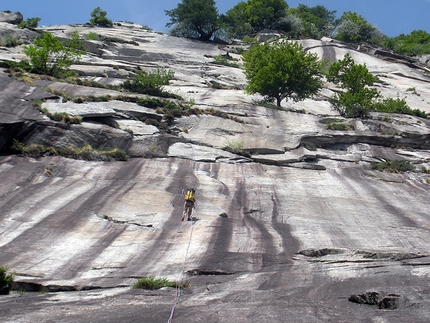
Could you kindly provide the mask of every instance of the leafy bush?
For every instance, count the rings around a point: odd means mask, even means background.
[[[133,286],[133,288],[138,289],[138,288],[142,289],[153,290],[159,289],[163,287],[175,287],[180,285],[180,284],[176,282],[170,281],[166,278],[151,276],[147,276],[149,277],[143,277],[139,279],[138,280]],[[190,284],[186,283],[181,286],[182,287],[186,287]]]
[[[233,61],[237,61],[237,59],[235,59],[232,57],[227,53],[226,55],[219,55],[214,57],[214,62],[215,64],[238,68],[240,66],[235,62],[231,62]]]
[[[404,99],[396,98],[398,99],[387,98],[382,100],[375,103],[375,111],[382,112],[403,114],[416,116],[424,118],[427,118],[428,114],[421,110],[417,109],[412,109],[409,107]]]
[[[91,18],[89,21],[90,24],[95,26],[104,27],[111,27],[114,25],[113,24],[112,20],[108,19],[107,16],[107,12],[102,10],[100,7],[96,7],[91,13]]]
[[[131,80],[127,80],[122,83],[121,87],[130,91],[138,93],[151,95],[164,97],[168,97],[170,93],[164,92],[163,86],[168,85],[175,74],[172,70],[166,70],[162,68],[158,68],[151,72],[141,71],[136,74],[136,78]]]
[[[413,171],[414,167],[409,161],[405,161],[389,160],[390,161],[376,163],[372,165],[372,169],[382,171],[387,171],[393,173],[402,173],[408,171]]]
[[[5,295],[9,294],[10,289],[11,291],[13,280],[14,282],[14,274],[7,274],[8,268],[4,266],[0,266],[0,295]]]
[[[38,24],[41,19],[42,18],[36,17],[32,18],[28,18],[25,22],[24,20],[19,23],[17,27],[22,29],[25,28],[37,28],[38,26]]]
[[[99,40],[99,36],[96,34],[98,33],[92,32],[89,33],[85,35],[85,40],[97,40],[95,41]]]
[[[161,68],[157,68],[157,69],[151,72],[140,71],[136,76],[136,78],[131,80],[127,80],[123,82],[121,86],[126,89],[133,92],[157,96],[167,96],[162,87],[169,84],[171,79],[174,77],[174,72],[170,70],[166,70]]]
[[[370,73],[365,65],[360,64],[356,64],[350,55],[346,54],[343,59],[332,64],[329,69],[327,76],[328,81],[338,85],[347,91],[336,94],[328,100],[333,105],[335,109],[339,111],[342,116],[351,118],[358,117],[367,117],[369,113],[375,109],[374,105],[375,99],[379,97],[379,92],[373,88],[368,88],[377,81],[377,78]]]
[[[37,37],[35,40],[33,45],[25,46],[23,48],[23,52],[29,57],[33,72],[40,74],[62,77],[66,75],[69,67],[80,60],[81,55],[85,53],[82,42],[79,38],[79,34],[75,31],[67,41],[63,43],[57,39],[54,35],[48,32],[44,33],[43,37]]]

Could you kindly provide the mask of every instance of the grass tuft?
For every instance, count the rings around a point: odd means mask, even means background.
[[[141,289],[154,290],[159,289],[163,287],[174,287],[178,286],[183,287],[185,288],[190,286],[189,282],[181,283],[171,281],[166,278],[162,277],[148,276],[147,276],[140,278],[133,286],[133,288],[137,289]]]

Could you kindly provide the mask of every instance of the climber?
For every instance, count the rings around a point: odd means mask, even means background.
[[[186,217],[188,221],[191,221],[192,219],[191,215],[192,213],[192,209],[195,209],[195,205],[196,201],[195,196],[195,189],[193,188],[189,188],[191,189],[187,189],[187,190],[184,197],[184,208],[183,215],[181,221],[184,221]]]

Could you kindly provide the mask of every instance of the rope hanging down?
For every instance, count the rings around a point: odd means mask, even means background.
[[[186,261],[187,259],[190,246],[193,232],[193,229],[195,221],[194,220],[191,226],[191,231],[189,240],[184,261],[181,272],[180,280],[178,284],[176,284],[176,293],[174,305],[172,307],[170,318],[169,317],[168,323],[172,323],[173,318],[175,310],[179,302],[179,299],[181,295],[181,286],[183,281],[183,277],[185,269]]]

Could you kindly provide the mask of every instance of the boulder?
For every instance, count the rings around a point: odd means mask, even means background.
[[[3,22],[16,25],[23,21],[23,17],[22,13],[18,12],[4,11],[0,11],[0,22]]]

